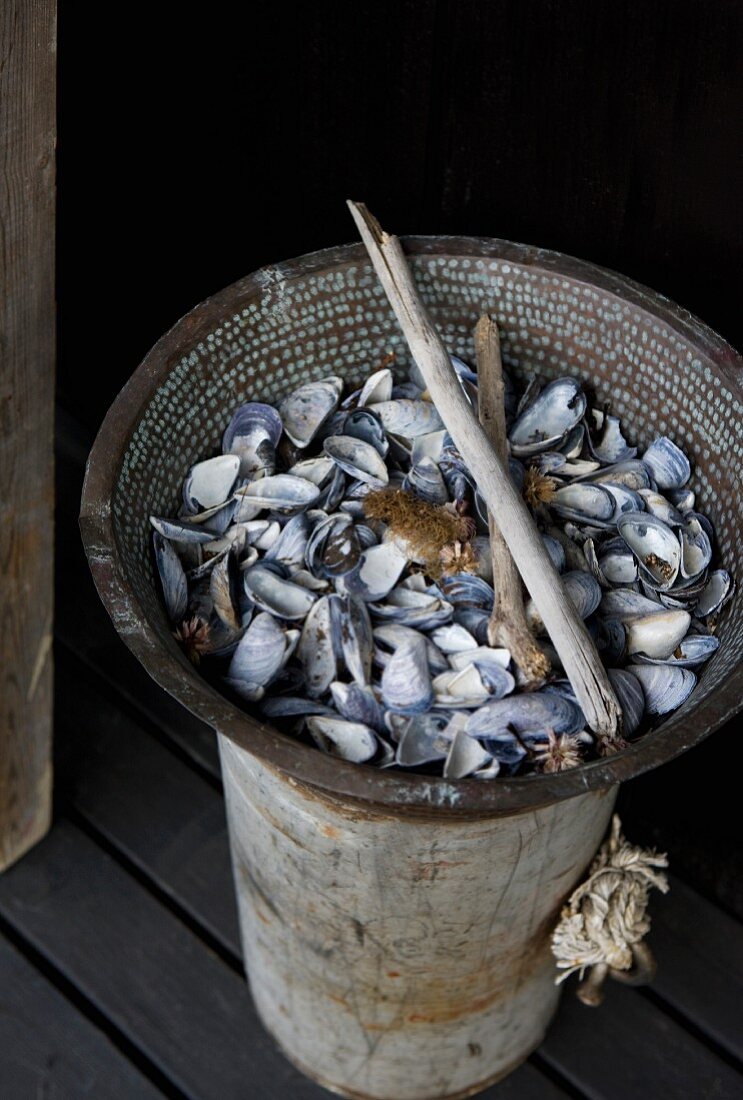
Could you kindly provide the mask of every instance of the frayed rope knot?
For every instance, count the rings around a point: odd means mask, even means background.
[[[632,983],[647,980],[654,970],[654,964],[648,948],[641,942],[650,929],[650,919],[647,912],[649,890],[653,885],[664,893],[669,889],[666,875],[659,869],[668,867],[666,855],[630,845],[622,835],[620,818],[614,814],[610,836],[601,847],[584,882],[575,890],[564,907],[552,937],[552,951],[561,972],[556,979],[557,985],[577,970],[582,980],[587,969],[592,972],[578,990],[578,996],[587,1004],[598,1004],[601,1000],[600,988],[607,975]],[[627,973],[635,966],[637,973],[633,976]]]

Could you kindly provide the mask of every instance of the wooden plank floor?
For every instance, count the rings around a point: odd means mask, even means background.
[[[330,1095],[295,1072],[259,1024],[242,971],[220,782],[213,735],[155,688],[116,637],[92,589],[78,539],[75,520],[84,448],[76,428],[61,433],[57,626],[56,811],[53,833],[0,881],[0,1095],[10,1100],[165,1097],[211,1100],[289,1098],[317,1100]],[[652,944],[661,965],[657,979],[647,991],[611,985],[601,1010],[586,1009],[567,991],[552,1029],[539,1051],[508,1080],[482,1094],[490,1100],[563,1100],[582,1097],[610,1100],[713,1097],[717,1100],[743,1097],[743,1045],[739,1007],[743,1001],[743,925],[675,874],[669,895],[654,898]]]

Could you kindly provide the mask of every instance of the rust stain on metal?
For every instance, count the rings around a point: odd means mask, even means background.
[[[415,880],[429,879],[434,880],[443,872],[450,868],[460,866],[466,866],[469,862],[468,860],[458,861],[437,860],[435,861],[419,863],[414,875]]]

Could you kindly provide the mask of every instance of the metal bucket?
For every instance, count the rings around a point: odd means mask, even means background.
[[[344,246],[261,270],[199,305],[157,343],[110,409],[89,458],[80,523],[95,582],[120,634],[156,681],[219,733],[234,867],[247,971],[261,1016],[291,1059],[310,1075],[346,1095],[401,1100],[468,1095],[515,1068],[540,1041],[558,1002],[547,941],[562,903],[592,857],[607,826],[619,782],[668,760],[702,739],[741,707],[743,612],[739,595],[729,606],[718,629],[722,643],[688,702],[659,729],[620,754],[559,775],[491,781],[447,781],[347,764],[283,735],[237,709],[194,671],[172,639],[152,575],[148,515],[174,513],[185,469],[218,445],[224,425],[235,405],[250,399],[275,400],[298,382],[332,373],[356,381],[394,350],[401,373],[408,369],[407,351],[361,246]],[[448,347],[472,359],[472,330],[483,309],[495,313],[501,329],[504,360],[514,374],[532,368],[545,375],[577,374],[622,417],[633,440],[646,445],[656,433],[668,433],[688,451],[698,503],[714,524],[722,562],[743,577],[743,502],[740,491],[743,407],[739,356],[701,323],[660,297],[612,273],[563,256],[492,239],[413,238],[405,240],[418,283]]]

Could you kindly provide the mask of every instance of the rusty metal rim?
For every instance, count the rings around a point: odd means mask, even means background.
[[[125,574],[119,554],[113,524],[111,501],[125,451],[143,411],[176,362],[224,316],[234,313],[274,280],[291,281],[335,266],[368,263],[362,244],[335,246],[256,271],[199,304],[172,327],[152,348],[108,410],[89,457],[82,497],[80,523],[84,545],[99,594],[120,635],[151,676],[191,712],[237,744],[296,780],[338,797],[356,799],[390,809],[479,816],[518,813],[627,780],[685,752],[743,708],[743,665],[739,665],[724,685],[679,718],[674,718],[618,755],[561,774],[507,779],[487,783],[471,780],[448,781],[434,777],[389,772],[339,761],[272,729],[238,709],[200,677],[175,645],[164,646]],[[494,258],[561,275],[617,296],[676,331],[704,353],[729,386],[743,399],[740,355],[700,320],[660,295],[612,271],[561,254],[497,239],[462,237],[403,237],[409,254]]]

